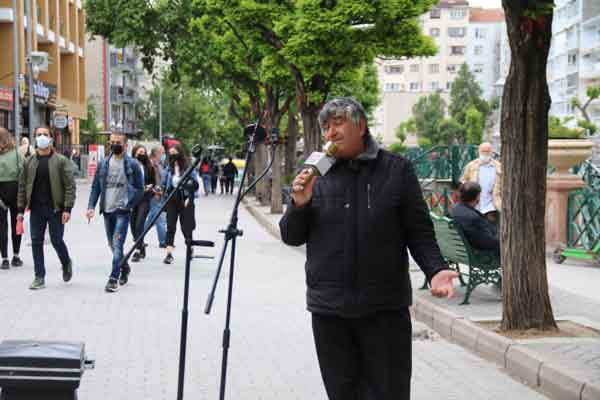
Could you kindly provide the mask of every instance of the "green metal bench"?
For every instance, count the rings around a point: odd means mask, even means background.
[[[436,237],[443,257],[450,267],[459,273],[459,279],[462,286],[467,286],[465,295],[462,304],[469,304],[469,298],[472,292],[478,285],[483,283],[495,285],[501,289],[501,267],[499,255],[493,251],[487,251],[475,249],[469,244],[459,226],[452,219],[440,216],[430,213],[434,226]],[[468,266],[468,271],[464,272],[460,270],[460,264]],[[427,280],[422,288],[427,289]],[[468,282],[465,285],[464,277],[468,278]]]

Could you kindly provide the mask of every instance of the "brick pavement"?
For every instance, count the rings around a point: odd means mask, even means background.
[[[103,290],[109,271],[110,260],[101,217],[88,225],[83,216],[88,193],[87,187],[80,186],[72,223],[67,227],[66,236],[75,264],[75,273],[72,283],[61,283],[58,261],[50,245],[46,246],[47,262],[47,289],[35,293],[26,289],[33,276],[30,248],[24,244],[22,252],[27,267],[0,272],[0,339],[80,340],[85,342],[88,353],[96,359],[96,369],[85,373],[80,392],[81,400],[134,400],[175,399],[176,390],[183,270],[183,243],[178,233],[175,265],[168,266],[161,263],[164,253],[158,249],[154,230],[149,234],[149,258],[144,262],[132,265],[131,283],[116,294],[106,294]],[[310,316],[305,310],[303,254],[285,246],[266,233],[246,211],[241,211],[240,226],[245,232],[239,243],[232,325],[228,394],[229,399],[325,399],[310,330]],[[414,399],[504,399],[508,396],[520,399],[544,399],[542,395],[507,376],[495,365],[443,340],[414,342]],[[192,273],[186,398],[217,399],[221,352],[220,348],[225,306],[226,275],[222,276],[213,312],[209,317],[202,312],[215,267],[215,261],[195,260]],[[217,241],[217,248],[197,251],[217,255],[223,239],[217,231],[225,226],[231,198],[204,197],[199,200],[197,238]]]

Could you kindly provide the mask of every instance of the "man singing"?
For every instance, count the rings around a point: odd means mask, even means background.
[[[292,202],[280,222],[281,237],[286,244],[297,246],[307,243],[306,281],[308,310],[312,313],[312,326],[322,377],[330,400],[368,399],[387,400],[408,400],[410,396],[412,338],[409,307],[413,301],[409,274],[408,249],[430,282],[433,296],[450,297],[453,293],[453,280],[458,275],[446,267],[436,242],[432,224],[412,165],[404,158],[381,149],[369,133],[366,115],[362,106],[352,99],[338,98],[327,103],[318,117],[326,140],[334,142],[337,162],[324,177],[313,177],[307,168],[295,178],[292,185]]]

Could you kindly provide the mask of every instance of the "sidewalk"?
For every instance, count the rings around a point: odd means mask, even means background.
[[[600,268],[592,264],[568,260],[560,266],[549,259],[547,261],[551,300],[555,317],[559,321],[567,320],[597,331],[595,337],[562,337],[538,339],[511,340],[476,325],[476,321],[500,321],[502,314],[502,305],[499,292],[492,287],[480,286],[471,294],[470,305],[460,306],[465,290],[459,286],[453,299],[437,299],[429,295],[428,291],[417,290],[422,284],[424,275],[416,265],[410,265],[415,297],[414,311],[416,318],[438,332],[442,336],[500,365],[506,372],[523,380],[530,386],[539,390],[556,400],[600,400],[600,291],[598,287],[600,280]],[[282,215],[271,215],[269,208],[261,206],[252,199],[246,202],[246,209],[274,236],[279,237],[278,222]]]

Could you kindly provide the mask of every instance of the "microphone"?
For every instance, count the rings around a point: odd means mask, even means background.
[[[265,141],[267,137],[267,132],[263,126],[254,124],[247,125],[244,129],[243,133],[246,138],[250,138],[254,133],[254,143],[260,143]]]
[[[336,162],[334,155],[337,149],[334,143],[328,141],[324,147],[324,152],[313,152],[304,163],[304,167],[310,169],[311,171],[310,177],[315,176],[322,176],[326,175],[331,168]]]

